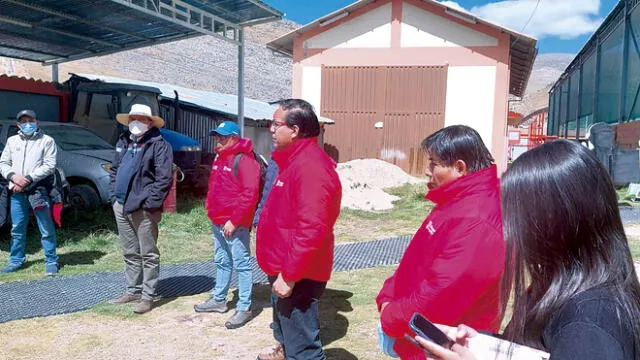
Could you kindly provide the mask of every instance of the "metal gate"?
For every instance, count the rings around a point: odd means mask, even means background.
[[[325,135],[325,150],[337,161],[342,162],[362,158],[378,158],[395,164],[410,174],[423,174],[426,163],[425,155],[420,149],[420,142],[426,137],[444,126],[447,73],[447,66],[375,66],[373,67],[323,67],[322,74],[321,115],[336,120],[336,125],[327,127]]]

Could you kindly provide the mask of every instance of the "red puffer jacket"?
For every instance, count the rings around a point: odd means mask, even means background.
[[[251,227],[258,200],[260,181],[260,166],[251,152],[253,148],[250,139],[243,138],[235,145],[219,153],[213,164],[210,175],[206,205],[208,216],[215,225],[223,225],[229,220],[236,226]],[[237,153],[243,153],[238,165],[237,178],[234,173],[233,164]]]
[[[278,165],[280,170],[260,216],[257,234],[256,254],[259,266],[267,274],[273,276],[281,274],[285,281],[298,281],[302,279],[308,279],[325,282],[330,278],[333,260],[334,242],[333,228],[339,215],[342,191],[340,181],[335,170],[336,164],[317,144],[317,138],[309,138],[296,141],[286,150],[273,152],[272,156]]]
[[[430,191],[426,197],[437,204],[412,239],[394,275],[387,279],[376,300],[379,310],[383,303],[389,303],[381,313],[382,328],[387,335],[397,339],[393,350],[403,359],[426,359],[423,351],[403,338],[405,334],[413,334],[407,325],[414,312],[419,312],[433,322],[453,326],[463,323],[476,329],[497,332],[500,325],[500,284],[504,266],[505,244],[503,236],[497,168],[493,166],[465,176]]]

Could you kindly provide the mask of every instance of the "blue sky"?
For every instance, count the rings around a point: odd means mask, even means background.
[[[618,0],[541,0],[524,33],[538,37],[540,53],[577,53],[591,36],[606,16],[618,2]],[[440,0],[441,2],[467,10],[485,19],[490,20],[517,31],[521,31],[536,7],[537,0]],[[301,24],[305,24],[354,2],[356,0],[262,0],[270,5],[284,12],[287,18]]]

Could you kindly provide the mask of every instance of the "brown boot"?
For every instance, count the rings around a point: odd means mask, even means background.
[[[257,360],[285,360],[285,353],[283,344],[280,343],[273,347],[272,352],[268,353],[262,353],[258,355]]]
[[[145,300],[143,299],[136,305],[133,311],[137,314],[143,314],[152,310],[153,306],[153,301],[149,300]]]
[[[130,294],[126,293],[121,296],[115,299],[110,300],[109,303],[114,304],[123,304],[127,303],[141,300],[141,295],[139,294]]]

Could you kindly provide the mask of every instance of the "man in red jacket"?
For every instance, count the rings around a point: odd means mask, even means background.
[[[256,251],[258,264],[267,275],[272,286],[272,301],[274,316],[272,327],[277,344],[271,353],[258,355],[258,360],[290,359],[303,360],[320,360],[325,358],[319,335],[318,301],[330,277],[333,263],[334,238],[333,229],[340,212],[341,185],[335,169],[336,163],[328,157],[318,143],[320,125],[311,105],[304,100],[290,99],[282,102],[276,111],[270,128],[275,148],[272,156],[280,170],[259,218]]]
[[[403,338],[405,334],[413,335],[407,324],[414,313],[420,313],[433,322],[450,325],[467,324],[475,328],[497,332],[501,321],[499,300],[500,282],[504,267],[505,246],[502,229],[499,188],[499,181],[493,159],[478,133],[473,129],[466,126],[457,125],[444,128],[425,139],[421,145],[428,155],[429,165],[425,173],[430,179],[426,198],[437,204],[412,239],[394,275],[386,280],[376,300],[380,314],[382,332],[395,340],[394,350],[403,359],[426,359],[424,351]]]
[[[238,274],[238,284],[239,298],[235,313],[224,325],[230,330],[242,326],[251,319],[251,298],[253,281],[250,248],[250,230],[259,195],[260,177],[260,166],[254,156],[252,144],[250,139],[240,137],[240,128],[233,122],[227,121],[222,123],[212,132],[216,138],[216,149],[217,157],[213,164],[210,176],[206,205],[208,216],[213,224],[214,257],[216,266],[216,282],[210,300],[194,306],[196,312],[218,312],[223,313],[227,311],[226,299],[230,284],[233,267],[235,267]]]

